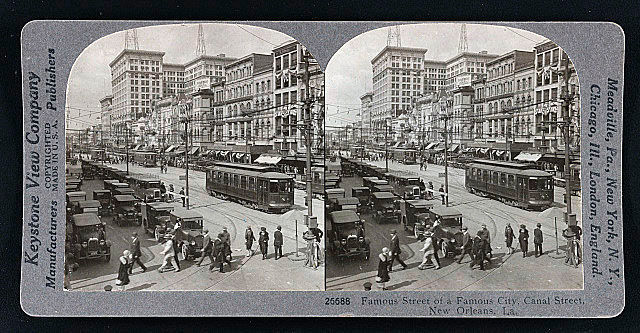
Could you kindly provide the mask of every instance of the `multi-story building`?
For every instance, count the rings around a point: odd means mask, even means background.
[[[534,97],[535,63],[532,61],[521,65],[520,67],[516,66],[514,78],[515,79],[514,102],[515,110],[513,120],[513,138],[514,142],[520,142],[533,143],[535,130],[534,121],[535,113]]]
[[[226,54],[220,54],[216,56],[201,55],[190,61],[184,65],[185,74],[184,75],[184,94],[192,94],[199,90],[210,89],[212,84],[221,80],[225,77],[224,67],[237,59],[234,58],[226,57]]]
[[[565,80],[562,76],[568,56],[556,44],[550,41],[545,41],[535,46],[535,107],[534,112],[535,140],[534,145],[540,149],[545,150],[551,147],[559,147],[564,150],[564,142],[560,124],[566,120],[571,124],[569,131],[571,143],[575,150],[579,149],[580,118],[579,103],[571,103],[569,119],[565,119],[562,108],[562,93],[564,89]],[[573,64],[568,61],[569,82],[578,82]],[[568,95],[576,95],[578,91],[578,84],[569,84]]]
[[[372,129],[371,119],[372,100],[373,96],[372,92],[367,92],[360,97],[361,105],[360,114],[362,129],[362,139],[366,144],[370,144],[370,138],[375,137],[375,134],[371,133]]]
[[[164,97],[175,96],[181,93],[184,93],[185,87],[185,66],[180,64],[163,63],[163,83],[162,81],[163,92],[162,96]]]
[[[131,124],[137,123],[139,119],[151,112],[151,101],[162,96],[163,68],[162,70],[164,52],[125,49],[110,63],[113,103],[112,119],[111,123],[112,131],[117,135],[122,136],[125,132],[125,128]]]
[[[416,48],[387,46],[371,60],[373,75],[372,105],[371,120],[373,128],[377,130],[383,129],[391,119],[397,119],[403,114],[407,113],[412,107],[413,101],[419,97],[424,91],[424,69],[423,65],[426,49]]]
[[[267,59],[266,57],[261,57],[262,61],[254,62],[253,83],[254,87],[253,94],[253,104],[256,112],[252,116],[252,123],[251,127],[254,132],[251,134],[253,145],[269,145],[273,148],[273,143],[271,140],[273,136],[273,129],[272,125],[273,113],[272,105],[273,91],[273,61],[270,54]]]
[[[255,90],[254,81],[254,72],[256,67],[263,69],[273,61],[270,55],[257,54],[253,53],[228,64],[225,67],[226,78],[225,83],[225,89],[226,93],[225,100],[226,105],[225,130],[227,134],[227,141],[231,141],[237,145],[244,144],[252,139],[251,134],[254,129],[254,112],[256,108],[254,97]]]
[[[211,88],[213,92],[214,96],[213,104],[212,105],[214,116],[211,126],[213,130],[214,136],[213,141],[218,142],[225,142],[225,130],[224,132],[225,124],[225,84],[225,80],[223,80],[213,83]]]
[[[445,88],[447,70],[446,61],[428,60],[424,60],[424,91],[425,95],[433,92],[437,92]]]
[[[480,142],[484,141],[484,118],[487,114],[485,107],[487,94],[486,93],[486,73],[484,75],[472,81],[471,87],[474,91],[472,102],[473,108],[473,117],[475,136],[475,141]]]
[[[455,144],[465,144],[471,141],[475,138],[475,133],[474,129],[475,123],[473,120],[473,106],[472,102],[474,94],[474,91],[470,84],[468,85],[461,85],[451,91],[452,103],[451,113],[449,114],[451,120],[449,125],[451,142]],[[453,145],[452,149],[457,149]]]
[[[171,130],[171,116],[172,106],[175,100],[175,96],[171,96],[158,99],[153,101],[152,105],[153,111],[149,120],[149,128],[155,135],[155,140],[158,146],[163,148],[176,143],[172,141]]]
[[[104,141],[106,145],[111,145],[111,138],[113,137],[111,131],[111,124],[113,115],[113,111],[112,102],[113,98],[110,94],[100,99],[100,110],[101,108],[100,116],[102,133]]]
[[[462,86],[470,86],[472,81],[480,77],[480,75],[486,72],[486,63],[498,57],[498,55],[490,54],[486,51],[482,51],[477,53],[473,52],[462,52],[451,58],[445,61],[446,65],[446,72],[445,89],[450,92]]]

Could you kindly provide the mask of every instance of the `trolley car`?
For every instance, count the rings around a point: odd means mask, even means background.
[[[392,150],[393,155],[393,159],[401,163],[409,165],[410,164],[416,164],[416,159],[417,151],[416,149],[402,148],[396,148]]]
[[[551,206],[554,200],[554,191],[552,175],[529,164],[523,164],[510,162],[483,160],[475,160],[467,166],[465,174],[465,186],[468,191],[479,195],[493,197],[510,205],[530,209],[543,209]]]
[[[254,209],[269,211],[278,211],[283,212],[291,209],[294,202],[294,186],[293,177],[283,173],[272,171],[273,167],[230,163],[217,163],[213,166],[206,169],[206,190],[210,195],[224,199],[231,199]]]
[[[134,162],[144,167],[152,167],[156,166],[157,153],[153,152],[134,152]]]

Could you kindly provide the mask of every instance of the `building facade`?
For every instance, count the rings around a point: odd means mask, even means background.
[[[110,146],[112,136],[112,132],[111,126],[113,114],[113,109],[112,104],[113,98],[110,94],[100,99],[100,114],[101,126],[102,134],[106,144]]]
[[[372,120],[371,116],[372,108],[372,100],[373,96],[372,92],[367,92],[360,97],[361,105],[360,114],[362,129],[362,138],[365,144],[370,144],[370,138],[373,138],[375,136],[372,132]]]
[[[185,74],[184,75],[184,94],[192,94],[199,90],[210,89],[212,84],[221,80],[225,77],[224,67],[228,64],[236,60],[235,58],[226,57],[226,54],[220,54],[216,56],[201,55],[190,61],[184,65]]]
[[[163,63],[163,80],[162,84],[163,90],[162,96],[165,97],[175,96],[181,93],[184,93],[185,87],[185,65],[179,64]]]

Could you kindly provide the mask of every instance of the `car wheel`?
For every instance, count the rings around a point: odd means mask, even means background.
[[[186,243],[183,243],[181,249],[181,250],[183,257],[184,260],[187,260],[189,256],[188,257],[189,251],[188,247]]]

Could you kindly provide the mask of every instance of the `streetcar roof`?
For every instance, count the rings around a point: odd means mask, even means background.
[[[396,198],[394,197],[396,196],[389,192],[377,192],[373,193],[374,198],[379,199],[385,199]]]
[[[176,218],[185,219],[203,219],[203,215],[199,213],[194,210],[188,210],[180,208],[176,208],[173,212],[169,213],[172,215],[176,217]]]
[[[360,218],[357,214],[357,213],[352,210],[342,210],[340,211],[335,211],[330,213],[332,223],[337,224],[349,223],[360,222]]]
[[[501,172],[505,173],[531,177],[551,177],[551,174],[541,170],[530,168],[532,169],[522,169],[521,167],[515,168],[491,165],[479,163],[469,163],[468,167],[491,171]]]
[[[76,214],[72,216],[72,221],[74,225],[79,227],[84,226],[100,225],[102,223],[98,217],[95,213],[82,213],[80,214]]]
[[[293,177],[289,175],[283,173],[275,172],[266,172],[261,174],[262,177],[271,179],[288,180],[293,179]]]

